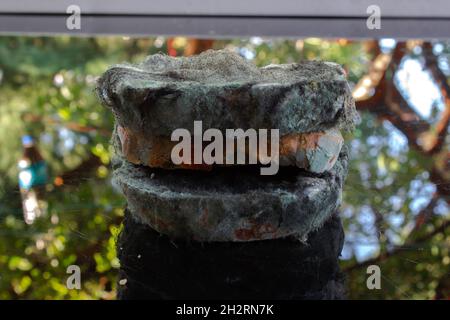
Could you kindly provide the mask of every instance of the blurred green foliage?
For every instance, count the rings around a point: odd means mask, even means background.
[[[166,52],[166,43],[163,38],[132,39],[119,37],[79,38],[65,37],[0,37],[0,299],[115,299],[117,272],[119,265],[115,250],[115,240],[119,231],[125,200],[112,186],[110,179],[110,153],[109,140],[113,126],[113,115],[99,104],[94,93],[95,79],[110,65],[125,61],[136,62],[153,53]],[[379,122],[372,114],[362,114],[362,123],[351,137],[352,157],[351,169],[347,180],[342,211],[347,238],[342,264],[343,268],[357,263],[358,254],[374,255],[388,251],[394,246],[402,245],[418,211],[430,198],[434,190],[426,171],[430,164],[401,141],[401,135],[388,123]],[[348,297],[370,299],[387,298],[433,298],[442,279],[449,275],[450,258],[449,254],[450,236],[441,233],[416,246],[404,248],[402,252],[380,263],[383,274],[383,290],[367,290],[365,268],[354,268],[348,275]],[[330,41],[317,39],[289,40],[264,40],[254,38],[238,40],[216,40],[213,47],[234,49],[260,66],[272,63],[289,63],[305,59],[320,59],[334,61],[343,65],[350,81],[354,83],[366,72],[371,58],[364,51],[361,43],[344,40]],[[101,160],[90,169],[88,177],[67,181],[55,181],[47,186],[47,214],[32,225],[23,224],[21,202],[17,181],[17,163],[22,151],[20,137],[24,134],[31,134],[39,139],[39,147],[51,170],[51,176],[55,178],[77,169],[87,160],[97,157]],[[80,265],[82,272],[82,290],[68,290],[66,286],[66,268],[73,264]],[[430,230],[438,226],[448,215],[448,206],[442,200],[428,226]],[[379,214],[384,217],[381,225],[373,222]],[[184,41],[179,39],[177,49],[182,52]],[[446,43],[442,56],[449,51]]]

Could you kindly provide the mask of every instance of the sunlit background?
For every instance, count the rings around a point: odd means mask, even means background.
[[[112,151],[109,144],[113,126],[113,115],[99,104],[94,92],[96,79],[111,65],[125,61],[138,62],[148,55],[161,52],[173,55],[188,55],[200,45],[216,49],[225,48],[236,52],[259,66],[318,59],[338,62],[346,70],[362,120],[353,134],[348,136],[352,158],[341,211],[346,233],[341,265],[347,277],[349,299],[433,299],[450,297],[450,235],[449,228],[450,176],[448,127],[450,115],[450,91],[448,81],[450,74],[450,42],[413,40],[401,42],[390,39],[371,41],[330,40],[314,38],[294,40],[279,40],[259,38],[199,41],[182,37],[170,38],[161,37],[141,39],[122,37],[74,38],[65,37],[0,37],[0,299],[115,299],[118,264],[115,249],[115,241],[120,228],[125,201],[111,183],[110,155]],[[20,162],[24,155],[23,135],[31,135],[48,169],[48,180],[37,196],[43,214],[27,224],[24,219],[24,197],[19,188]],[[366,284],[366,267],[371,263],[382,266],[382,290],[368,290]],[[73,264],[80,265],[82,272],[82,290],[66,289],[66,268]]]

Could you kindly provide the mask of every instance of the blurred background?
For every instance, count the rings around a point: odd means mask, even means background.
[[[113,127],[113,115],[99,104],[94,91],[96,80],[110,65],[122,62],[141,62],[147,55],[161,52],[174,56],[195,54],[210,48],[233,50],[259,66],[318,59],[337,62],[346,70],[362,121],[353,134],[347,137],[352,156],[341,212],[347,238],[341,259],[341,266],[347,278],[348,297],[352,299],[450,299],[450,293],[450,157],[448,129],[450,117],[450,41],[399,40],[389,39],[357,41],[353,40],[310,38],[292,40],[253,38],[225,40],[203,40],[181,37],[170,38],[84,37],[55,36],[49,37],[1,36],[0,41],[0,299],[115,299],[118,265],[115,249],[115,240],[120,230],[125,201],[111,183],[110,153],[109,141]],[[373,263],[382,268],[382,290],[368,290],[366,267]],[[78,264],[82,272],[82,290],[66,289],[67,266]]]

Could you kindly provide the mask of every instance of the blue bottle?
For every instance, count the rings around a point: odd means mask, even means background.
[[[35,219],[42,215],[44,210],[43,209],[42,201],[45,190],[45,186],[48,180],[48,176],[47,165],[40,153],[32,137],[27,135],[22,137],[23,154],[18,163],[19,171],[19,184],[22,200],[22,204],[25,222],[29,224],[33,223]]]

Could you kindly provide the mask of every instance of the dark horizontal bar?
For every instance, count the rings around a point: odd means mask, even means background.
[[[9,12],[17,14],[28,13],[33,13],[37,14],[45,12],[64,14],[70,5],[80,6],[82,14],[124,14],[137,15],[141,14],[172,15],[235,16],[254,16],[259,17],[272,16],[323,17],[367,17],[367,8],[375,4],[380,8],[382,17],[412,17],[417,18],[421,17],[428,18],[437,17],[450,18],[450,2],[446,0],[327,0],[279,0],[275,1],[271,0],[206,0],[129,0],[125,1],[115,0],[38,0],[0,0],[0,12]]]
[[[147,14],[143,13],[139,14],[123,14],[115,13],[111,14],[103,13],[84,13],[81,17],[102,17],[115,18],[113,17],[122,18],[185,18],[200,19],[204,18],[253,19],[259,19],[263,18],[272,19],[308,19],[312,20],[317,19],[334,19],[357,20],[362,19],[366,20],[369,16],[362,15],[356,16],[348,15],[338,15],[334,16],[324,15],[276,15],[238,15],[216,14],[201,15],[199,14]],[[66,18],[70,16],[70,14],[49,12],[42,12],[38,13],[30,12],[22,12],[18,13],[14,12],[0,12],[0,17],[5,16],[25,16],[46,17],[62,17]],[[448,17],[432,16],[431,17],[427,16],[418,17],[412,16],[393,16],[383,15],[381,19],[394,20],[445,20],[450,21],[450,14]]]
[[[205,38],[224,37],[244,37],[255,36],[296,38],[301,37],[322,37],[333,38],[337,37],[356,38],[381,38],[385,37],[400,38],[436,38],[445,39],[450,38],[450,18],[408,18],[404,17],[392,18],[381,18],[381,30],[369,30],[366,26],[366,18],[350,17],[286,17],[264,16],[260,17],[250,16],[205,16],[173,15],[125,15],[85,14],[81,16],[81,30],[67,30],[66,25],[67,14],[8,14],[0,13],[0,34],[37,34],[44,35],[65,34],[77,36],[111,35],[148,36],[162,35],[169,36],[181,35]]]

